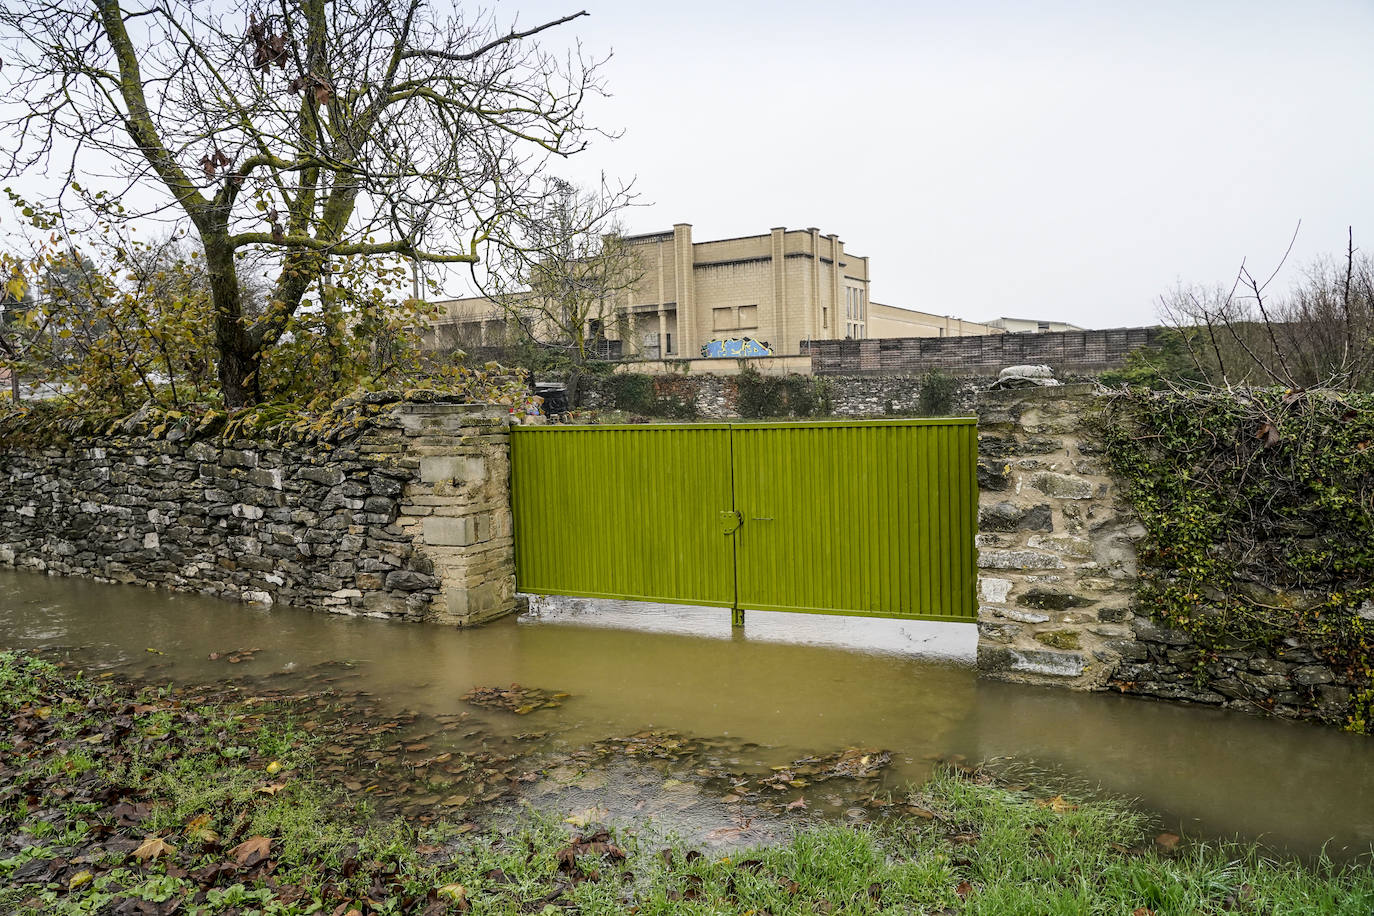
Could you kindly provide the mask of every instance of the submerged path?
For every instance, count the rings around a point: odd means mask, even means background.
[[[754,614],[744,636],[733,636],[720,613],[624,606],[601,613],[558,613],[466,631],[279,609],[265,610],[182,595],[0,571],[0,648],[19,648],[142,681],[237,692],[241,696],[290,696],[353,716],[358,730],[387,726],[366,749],[368,766],[404,774],[382,785],[362,772],[346,777],[388,809],[415,814],[423,807],[456,813],[525,801],[564,814],[602,808],[608,817],[640,818],[702,838],[735,839],[768,838],[775,827],[806,817],[852,822],[884,817],[906,784],[924,781],[940,762],[985,763],[1011,781],[1125,794],[1189,833],[1247,836],[1296,854],[1367,851],[1374,842],[1374,741],[1313,726],[1107,695],[1085,695],[983,681],[956,660],[961,647],[935,630],[860,630],[878,622],[837,620],[829,630],[805,618],[806,645],[774,641],[786,621]],[[473,689],[509,688],[534,691],[480,706]],[[825,640],[858,643],[862,651],[815,644]]]

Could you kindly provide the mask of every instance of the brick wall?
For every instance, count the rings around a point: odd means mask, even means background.
[[[811,341],[812,373],[832,375],[918,373],[938,369],[961,375],[995,375],[1004,367],[1025,364],[1048,364],[1061,376],[1096,372],[1121,367],[1132,350],[1155,343],[1165,330],[1161,328],[1128,328],[1122,329],[936,338],[903,338]]]

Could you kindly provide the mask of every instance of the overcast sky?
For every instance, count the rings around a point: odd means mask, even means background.
[[[636,180],[647,206],[629,213],[627,228],[644,232],[690,221],[697,240],[753,234],[781,225],[838,233],[850,251],[871,258],[873,300],[978,320],[1003,315],[1058,319],[1096,328],[1152,323],[1158,296],[1180,282],[1229,282],[1242,258],[1267,275],[1279,261],[1299,220],[1302,226],[1290,265],[1343,249],[1348,224],[1369,250],[1374,235],[1374,0],[1204,2],[808,2],[589,0],[501,0],[496,16],[529,24],[585,7],[592,15],[562,29],[594,52],[615,52],[605,72],[613,98],[595,103],[592,118],[625,134],[567,164],[568,174],[586,180],[600,170]]]

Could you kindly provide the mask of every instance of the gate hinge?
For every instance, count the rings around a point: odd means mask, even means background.
[[[730,510],[722,510],[720,513],[721,533],[725,535],[732,534],[742,526],[742,517],[739,512]]]

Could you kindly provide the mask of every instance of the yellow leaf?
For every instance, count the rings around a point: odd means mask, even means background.
[[[188,837],[195,841],[207,844],[218,842],[220,836],[209,825],[211,818],[209,814],[201,814],[194,818],[185,825],[185,832]]]
[[[90,871],[84,870],[72,876],[69,882],[69,889],[74,889],[83,886],[88,883],[94,878]]]
[[[437,890],[438,896],[448,899],[452,902],[461,904],[466,901],[466,889],[460,884],[449,884],[441,887]]]
[[[266,771],[269,776],[275,775],[280,772],[283,768],[281,763],[275,760],[267,764]]]
[[[568,823],[578,827],[585,827],[589,824],[602,821],[609,816],[609,811],[603,808],[593,807],[580,812],[576,812],[565,819],[565,823]]]
[[[1052,809],[1055,813],[1060,814],[1078,809],[1077,805],[1067,802],[1062,795],[1058,795],[1050,799],[1040,800],[1035,803],[1040,806]]]
[[[174,854],[175,848],[168,844],[160,837],[154,835],[145,838],[143,842],[131,855],[143,862],[154,860],[162,856]]]
[[[286,783],[274,783],[258,788],[259,793],[273,796],[286,787]]]

